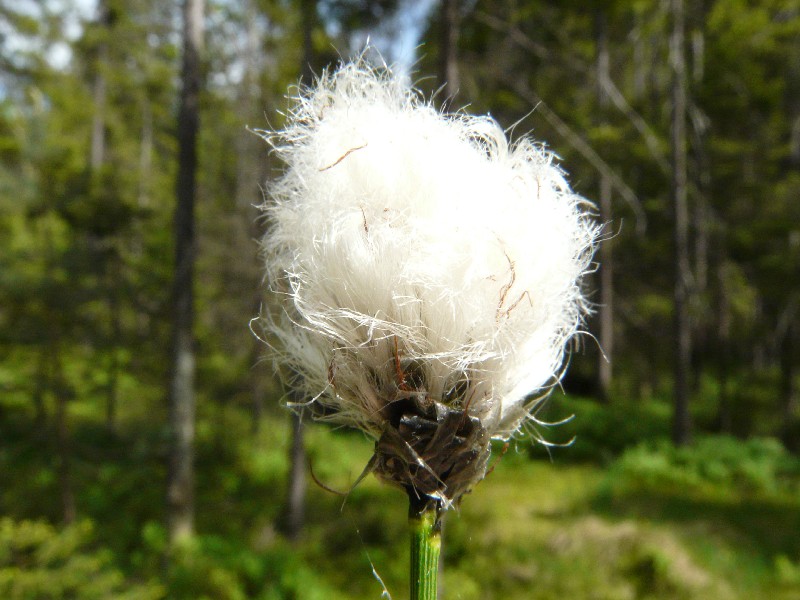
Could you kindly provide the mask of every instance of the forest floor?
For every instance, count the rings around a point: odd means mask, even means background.
[[[166,532],[162,524],[166,431],[147,428],[132,414],[112,434],[93,418],[91,409],[75,406],[71,419],[71,479],[80,520],[73,527],[50,526],[60,521],[60,481],[54,433],[46,426],[36,426],[29,412],[6,404],[0,420],[0,596],[11,599],[55,597],[53,590],[83,598],[329,599],[407,597],[406,501],[402,493],[368,476],[342,498],[309,481],[306,526],[301,541],[290,544],[279,530],[287,470],[288,416],[282,413],[267,414],[258,433],[250,432],[249,416],[242,408],[229,407],[202,415],[198,429],[197,538],[165,567]],[[555,448],[551,454],[530,451],[530,440],[513,442],[492,473],[446,517],[441,585],[444,599],[707,599],[800,599],[800,467],[797,459],[776,450],[770,442],[757,446],[710,437],[699,448],[708,454],[727,447],[728,458],[683,455],[669,463],[667,451],[640,449],[608,463],[570,461],[570,448]],[[361,435],[312,424],[307,430],[308,457],[316,479],[335,490],[349,491],[371,456],[372,443]],[[698,463],[705,476],[689,476]]]

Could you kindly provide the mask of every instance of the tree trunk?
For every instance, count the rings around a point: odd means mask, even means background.
[[[800,440],[796,436],[796,413],[798,400],[795,379],[798,360],[797,351],[800,332],[800,306],[798,282],[796,277],[786,295],[790,298],[786,311],[786,328],[780,353],[780,393],[783,411],[782,440],[787,447],[796,452],[800,451]],[[796,177],[800,172],[800,47],[797,42],[799,36],[795,36],[795,42],[790,53],[790,66],[785,93],[786,113],[790,118],[791,126],[789,136],[789,169]],[[800,252],[789,236],[787,257],[789,272],[797,273],[800,266]]]
[[[613,256],[611,235],[599,247],[599,274],[600,302],[598,308],[598,320],[600,353],[598,359],[598,392],[602,402],[608,402],[610,398],[610,389],[613,375],[612,364],[614,345],[613,322],[613,305],[614,301],[613,284]],[[595,11],[595,25],[597,52],[597,90],[598,114],[602,122],[605,118],[608,99],[604,82],[610,79],[610,58],[607,35],[607,19],[601,8]],[[600,175],[599,198],[600,220],[604,227],[610,227],[612,222],[612,183],[609,177]]]
[[[265,397],[264,388],[258,376],[253,376],[251,379],[251,432],[255,437],[260,433],[264,410],[264,401]]]
[[[118,392],[118,385],[120,365],[119,350],[117,345],[122,343],[122,324],[119,291],[121,284],[119,274],[120,260],[116,253],[110,265],[111,270],[108,274],[109,286],[109,306],[110,328],[108,377],[106,395],[106,427],[110,432],[114,432],[116,428]]]
[[[671,8],[672,16],[671,53],[673,73],[672,90],[672,118],[671,137],[673,162],[672,167],[672,201],[674,236],[673,240],[674,286],[674,414],[672,438],[675,445],[685,445],[690,441],[691,427],[689,408],[689,390],[691,347],[691,337],[689,311],[689,299],[691,271],[688,248],[687,158],[686,133],[687,89],[684,44],[684,9],[683,0],[672,0]]]
[[[718,331],[717,338],[719,346],[718,351],[718,357],[719,399],[717,421],[720,432],[728,434],[732,433],[733,428],[730,389],[731,341],[732,317],[726,273],[726,268],[724,264],[718,271],[719,302],[717,307],[718,321]]]
[[[697,185],[700,192],[697,196],[693,213],[694,237],[694,293],[699,296],[706,293],[708,286],[709,260],[709,234],[711,216],[708,203],[702,192],[702,185]]]
[[[97,173],[105,160],[105,115],[107,88],[105,73],[108,61],[108,39],[111,22],[111,13],[106,0],[98,0],[98,26],[103,30],[101,39],[97,49],[97,55],[94,67],[93,97],[94,107],[92,119],[90,155],[90,165],[93,175]]]
[[[285,521],[281,526],[289,539],[296,540],[300,538],[305,522],[306,484],[306,465],[307,461],[304,440],[304,426],[301,412],[291,412],[291,437],[289,453],[289,467],[285,513]],[[316,23],[316,2],[309,0],[303,0],[303,29],[304,53],[301,74],[302,81],[309,85],[313,76],[313,67],[314,57],[313,46],[311,42],[313,30]]]
[[[301,78],[304,84],[309,85],[312,83],[314,54],[313,43],[313,32],[316,25],[317,15],[317,0],[301,0],[302,31],[303,47],[303,53],[301,69]]]
[[[140,208],[144,208],[148,207],[150,203],[149,199],[150,197],[152,170],[153,138],[153,117],[152,110],[149,99],[145,97],[142,104],[142,122],[139,159],[139,171],[138,194],[137,202]]]
[[[96,185],[101,185],[101,170],[106,160],[106,121],[107,89],[106,72],[108,64],[110,30],[113,22],[113,16],[107,0],[98,0],[98,15],[97,26],[101,33],[94,65],[93,99],[94,109],[92,115],[90,154],[89,162],[91,174]],[[119,267],[113,257],[106,266],[106,279],[108,283],[109,303],[109,325],[108,346],[109,356],[108,379],[106,390],[106,425],[112,431],[115,425],[118,365],[118,359],[116,345],[119,341],[119,317],[117,305],[116,287],[112,281]]]
[[[639,100],[645,96],[648,78],[647,75],[652,69],[652,62],[647,55],[647,35],[645,25],[645,20],[641,14],[636,14],[633,29],[633,54],[632,58],[633,76],[632,95],[635,100]]]
[[[600,244],[598,252],[599,256],[600,303],[598,308],[599,344],[601,349],[598,365],[598,384],[600,399],[604,402],[610,402],[611,387],[613,376],[614,334],[614,325],[613,310],[614,300],[613,277],[613,241],[610,236]],[[612,190],[610,178],[602,176],[600,182],[600,218],[605,227],[612,223]]]
[[[253,273],[261,273],[260,258],[255,255],[252,240],[263,237],[263,222],[259,219],[254,204],[259,197],[259,189],[267,177],[263,171],[267,162],[261,152],[262,144],[250,131],[242,129],[236,141],[237,157],[235,194],[239,230],[235,232],[237,259],[246,264],[253,264]],[[246,3],[246,39],[240,59],[245,69],[237,99],[237,108],[242,119],[259,116],[263,108],[258,81],[259,65],[262,43],[258,18],[258,9],[253,0]],[[251,430],[254,436],[260,432],[265,396],[262,373],[252,368],[249,372],[249,384],[251,396]],[[260,278],[252,277],[254,283],[252,313],[258,315],[264,298]],[[255,336],[251,336],[251,364],[257,363],[262,344]],[[311,40],[310,33],[307,40],[310,46]]]
[[[796,406],[796,392],[794,383],[796,363],[795,356],[797,329],[796,318],[791,318],[783,338],[780,350],[780,367],[781,379],[780,392],[782,407],[782,427],[781,436],[782,440],[787,447],[794,449],[797,441],[793,439],[794,423],[795,419],[794,415]]]
[[[170,542],[174,545],[192,537],[194,528],[194,457],[195,405],[194,389],[195,365],[193,330],[194,306],[193,281],[195,254],[194,206],[196,197],[197,137],[199,126],[199,97],[201,85],[201,68],[200,55],[203,43],[203,0],[183,0],[184,44],[182,79],[177,128],[179,161],[176,188],[176,207],[174,216],[175,254],[175,277],[174,284],[172,368],[170,392],[170,416],[171,442],[167,489],[168,528]]]
[[[283,528],[289,540],[296,540],[301,537],[305,522],[305,501],[307,484],[306,479],[306,454],[304,442],[304,427],[301,414],[292,412],[292,431],[290,451],[290,464],[285,521]]]
[[[443,0],[441,8],[440,54],[439,75],[439,81],[443,88],[446,103],[451,103],[457,94],[460,85],[458,63],[459,15],[459,0]]]
[[[75,521],[77,512],[71,473],[72,451],[70,441],[68,419],[68,403],[72,395],[63,374],[59,345],[57,341],[53,346],[51,357],[53,380],[53,390],[55,394],[56,406],[55,422],[56,430],[56,445],[58,457],[58,477],[62,508],[62,516],[64,524],[70,524]]]
[[[237,213],[240,217],[244,235],[252,234],[252,224],[256,216],[253,205],[257,197],[259,186],[262,182],[258,180],[261,158],[259,151],[262,142],[248,130],[242,129],[236,139],[236,179],[234,196],[236,200]],[[258,80],[259,63],[258,58],[261,52],[261,39],[259,29],[258,13],[253,1],[249,1],[246,5],[245,39],[242,53],[239,58],[244,68],[241,84],[238,89],[236,104],[237,110],[242,119],[258,116],[263,108],[260,103]],[[252,241],[248,239],[247,246],[252,252]]]
[[[713,213],[710,206],[709,197],[712,192],[711,181],[711,167],[707,147],[709,119],[701,109],[691,104],[687,110],[687,117],[691,127],[690,143],[692,160],[691,177],[693,181],[693,203],[691,210],[694,255],[692,287],[691,294],[694,299],[703,300],[702,311],[698,316],[692,330],[692,345],[698,349],[705,349],[712,342],[713,334],[707,325],[714,322],[707,302],[710,270],[709,254],[711,249],[712,221]],[[685,59],[687,72],[691,64],[691,77],[686,73],[685,78],[697,85],[701,84],[704,73],[705,24],[706,16],[703,3],[689,3],[686,10],[685,22],[690,32],[687,42],[690,49],[690,58]],[[697,350],[692,358],[693,371],[691,388],[694,392],[699,389],[704,366],[703,359],[707,353]]]
[[[48,385],[48,347],[44,344],[39,350],[33,393],[33,399],[35,411],[35,427],[37,431],[42,432],[47,422],[47,412],[45,400],[45,395]]]

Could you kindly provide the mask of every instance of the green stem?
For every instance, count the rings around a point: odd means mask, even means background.
[[[440,511],[437,502],[421,503],[412,498],[409,513],[411,551],[410,566],[410,600],[437,600],[438,566],[441,545],[441,530]]]

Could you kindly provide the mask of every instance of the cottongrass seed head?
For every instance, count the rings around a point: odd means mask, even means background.
[[[571,191],[552,155],[528,138],[511,143],[493,118],[441,113],[387,68],[376,69],[359,60],[323,74],[313,87],[301,89],[292,102],[285,129],[262,133],[288,168],[270,188],[264,210],[270,227],[263,240],[267,279],[276,301],[261,320],[278,368],[293,390],[292,398],[322,420],[361,429],[377,441],[370,468],[382,479],[405,488],[411,498],[448,508],[485,475],[491,439],[508,439],[526,422],[538,398],[561,377],[567,342],[579,329],[587,309],[579,281],[590,265],[598,229],[589,214],[591,205]]]

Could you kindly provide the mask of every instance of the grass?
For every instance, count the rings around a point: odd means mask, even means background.
[[[232,405],[212,414],[225,425],[207,420],[198,430],[197,541],[164,572],[165,531],[162,525],[165,443],[163,431],[131,414],[112,436],[83,409],[73,421],[74,471],[79,513],[94,525],[84,551],[91,557],[101,550],[109,555],[98,568],[119,570],[131,589],[146,580],[170,598],[337,600],[380,597],[385,587],[394,599],[406,598],[408,558],[405,496],[369,477],[350,490],[371,455],[372,444],[360,434],[313,425],[307,430],[308,453],[316,477],[328,487],[350,492],[345,500],[309,482],[306,530],[302,541],[291,545],[275,528],[283,505],[289,421],[283,413],[267,414],[258,435],[249,434],[248,413]],[[739,599],[763,597],[779,600],[800,597],[800,497],[767,485],[756,492],[714,478],[692,487],[641,476],[649,455],[640,454],[610,462],[566,462],[571,448],[555,449],[553,457],[531,458],[526,442],[518,442],[497,464],[493,472],[445,520],[441,598],[452,599],[530,598],[535,599]],[[35,430],[29,414],[7,405],[0,431],[0,515],[16,520],[58,521],[58,490],[52,434]],[[40,577],[59,577],[62,571],[38,570]],[[687,469],[684,456],[674,468]]]

